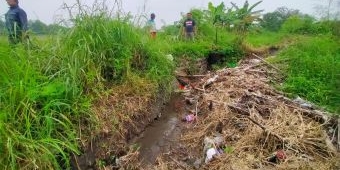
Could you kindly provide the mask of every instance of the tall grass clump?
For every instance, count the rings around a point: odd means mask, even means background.
[[[147,79],[158,87],[167,85],[171,78],[173,67],[171,61],[167,60],[165,53],[157,48],[158,46],[156,41],[150,40],[144,30],[136,27],[131,23],[128,17],[123,17],[111,16],[105,10],[98,13],[85,12],[77,16],[74,20],[74,27],[57,41],[61,48],[57,55],[62,56],[63,66],[67,71],[64,75],[70,78],[70,86],[76,85],[80,82],[82,87],[86,89],[95,89],[99,87],[101,83],[108,82],[116,84],[123,83],[127,81],[133,81],[132,77],[137,77],[143,79]],[[134,84],[138,82],[130,82]]]
[[[313,38],[305,38],[296,44],[281,52],[277,59],[288,74],[286,79],[282,87],[284,90],[292,94],[301,96],[322,106],[324,106],[331,110],[339,113],[340,109],[340,95],[339,91],[340,85],[340,53],[339,42],[327,36],[321,36]]]
[[[0,169],[60,169],[64,166],[70,166],[68,152],[78,153],[75,126],[71,119],[77,119],[80,111],[75,109],[77,104],[76,97],[68,94],[69,90],[62,77],[45,74],[41,65],[43,65],[47,68],[54,63],[49,63],[39,64],[40,59],[44,58],[43,54],[38,50],[30,50],[19,45],[19,46],[12,50],[6,43],[0,47],[1,54],[0,65],[0,149],[2,155],[0,158]]]

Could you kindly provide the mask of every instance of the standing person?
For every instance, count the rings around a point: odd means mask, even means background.
[[[147,22],[147,28],[150,34],[151,38],[156,38],[156,33],[157,33],[155,21],[155,17],[156,17],[154,13],[153,12],[150,16],[150,18]]]
[[[24,42],[22,41],[27,38],[26,32],[28,28],[27,25],[27,15],[25,11],[19,7],[19,1],[17,0],[6,0],[8,5],[9,5],[9,9],[8,11],[5,15],[6,22],[6,26],[8,31],[8,39],[10,44],[13,45],[14,45],[20,42]]]
[[[192,19],[192,15],[189,11],[189,13],[187,13],[187,17],[183,24],[183,31],[182,31],[185,35],[186,39],[191,40],[195,39],[194,38],[194,36],[196,32],[196,25],[195,21]]]

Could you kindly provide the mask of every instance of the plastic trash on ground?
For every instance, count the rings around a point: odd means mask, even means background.
[[[276,151],[276,152],[271,155],[273,156],[271,156],[267,159],[269,162],[276,163],[276,164],[284,161],[287,157],[286,153],[282,150],[280,150]]]
[[[206,155],[205,163],[209,163],[213,158],[213,156],[218,154],[218,152],[215,148],[211,148],[207,150]]]
[[[298,104],[302,107],[307,108],[313,108],[313,105],[309,102],[299,97],[298,97],[292,101]]]
[[[190,115],[186,115],[183,119],[183,121],[188,122],[192,122],[196,120],[196,116],[193,114],[188,114]]]
[[[223,153],[223,150],[219,149],[219,147],[223,145],[224,141],[223,137],[219,134],[218,134],[214,137],[205,137],[204,142],[204,152],[206,157],[205,162],[206,163],[207,163],[212,160],[215,155],[219,155]]]

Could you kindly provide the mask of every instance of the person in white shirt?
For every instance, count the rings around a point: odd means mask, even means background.
[[[154,13],[153,12],[150,16],[150,18],[147,22],[147,27],[149,31],[151,39],[152,38],[156,38],[157,30],[156,31],[155,17],[156,17]]]

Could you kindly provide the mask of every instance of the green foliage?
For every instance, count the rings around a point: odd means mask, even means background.
[[[224,20],[223,18],[225,14],[225,6],[223,2],[219,5],[215,7],[216,6],[213,6],[212,2],[209,2],[208,7],[209,11],[209,18],[212,23],[216,28],[215,29],[215,44],[217,44],[218,40],[218,30],[217,26],[219,25],[223,26]]]
[[[74,126],[71,122],[78,119],[80,115],[84,116],[82,111],[87,109],[83,105],[81,110],[75,110],[77,105],[81,105],[82,103],[77,96],[68,96],[68,88],[64,80],[56,77],[51,77],[40,72],[40,70],[37,66],[36,59],[42,57],[40,51],[32,50],[28,51],[19,46],[12,50],[5,44],[1,50],[0,71],[0,116],[0,120],[1,124],[0,129],[0,150],[3,156],[0,160],[1,169],[20,169],[25,166],[28,169],[33,169],[37,167],[45,169],[60,169],[59,161],[63,161],[67,165],[69,165],[68,151],[78,152],[77,148],[76,133]],[[47,65],[53,64],[44,63]]]
[[[92,15],[90,14],[81,16],[75,20],[75,25],[71,31],[58,41],[64,44],[60,56],[63,56],[66,65],[70,65],[71,71],[66,74],[74,75],[69,77],[76,78],[71,81],[75,83],[80,82],[86,83],[86,87],[96,87],[96,83],[101,82],[104,77],[107,81],[124,82],[134,72],[150,78],[157,83],[165,85],[169,80],[171,76],[172,68],[171,62],[166,59],[165,54],[157,49],[157,43],[151,40],[144,34],[143,30],[135,27],[124,19],[112,19],[105,13]]]
[[[296,15],[293,15],[286,20],[282,26],[281,30],[286,33],[301,34],[305,34],[318,35],[323,34],[321,35],[330,34],[339,37],[340,33],[339,29],[340,23],[340,22],[335,20],[333,21],[328,20],[316,21],[316,19],[308,15],[305,15],[300,14]]]
[[[313,23],[315,20],[314,18],[308,15],[294,15],[290,17],[289,17],[282,26],[282,31],[289,33],[309,34],[310,34],[314,33],[313,24]]]
[[[336,37],[340,37],[340,22],[338,21],[320,21],[313,24],[313,33],[316,34],[324,34],[322,35],[329,34],[334,35]]]
[[[222,67],[222,68],[226,66],[230,68],[232,68],[236,67],[238,62],[243,58],[245,53],[244,52],[240,45],[237,43],[229,43],[231,44],[227,44],[219,49],[215,49],[211,52],[214,53],[219,53],[217,54],[224,57],[221,58],[221,62],[216,64],[215,66],[217,66],[216,68]],[[237,41],[237,38],[236,40],[233,41]]]
[[[30,20],[28,23],[28,28],[29,26],[30,30],[36,34],[46,34],[48,30],[47,31],[48,26],[39,20]]]
[[[233,153],[235,149],[231,146],[227,146],[222,150],[226,153],[229,154]]]
[[[194,42],[177,42],[174,44],[173,45],[172,50],[172,54],[173,54],[178,57],[182,57],[184,56],[194,58],[204,58],[208,53],[211,48],[211,44],[204,41],[198,41]]]
[[[332,111],[340,112],[340,98],[339,87],[340,65],[340,53],[339,42],[333,40],[329,37],[318,37],[312,38],[305,39],[290,47],[282,52],[277,60],[286,70],[285,71],[288,75],[286,80],[282,88],[287,92],[301,96],[320,105],[325,106]]]
[[[205,57],[212,49],[226,56],[223,66],[234,67],[236,62],[244,55],[237,35],[228,32],[232,23],[241,31],[248,31],[252,24],[257,18],[258,11],[252,11],[260,2],[250,5],[246,3],[240,8],[236,6],[226,9],[223,3],[216,7],[210,4],[210,15],[207,11],[197,10],[192,10],[193,16],[198,22],[199,33],[197,41],[191,42],[181,41],[173,37],[179,35],[181,22],[164,28],[165,32],[161,34],[155,40],[151,40],[143,30],[134,26],[130,21],[130,17],[114,17],[103,11],[96,11],[90,14],[83,10],[73,21],[73,27],[68,29],[53,24],[49,29],[53,27],[59,34],[54,37],[44,37],[38,45],[26,48],[20,45],[13,49],[9,47],[5,37],[1,37],[0,42],[0,154],[0,169],[64,169],[69,167],[69,152],[78,153],[78,121],[85,119],[92,125],[96,120],[90,111],[92,95],[103,91],[104,84],[108,86],[123,83],[130,83],[133,89],[146,82],[152,82],[152,89],[147,88],[141,93],[139,88],[134,90],[135,94],[146,93],[154,95],[161,90],[170,91],[174,68],[174,63],[167,58],[166,54],[173,54],[177,62],[182,56],[193,60]],[[282,88],[287,92],[304,97],[320,105],[327,106],[330,110],[339,112],[340,108],[340,72],[340,52],[338,40],[332,37],[317,37],[298,40],[299,42],[283,51],[276,60],[288,75]],[[315,23],[312,18],[298,16],[288,19],[283,28],[286,32],[300,33],[327,34],[332,32],[335,36],[339,26],[339,22],[321,22]],[[271,45],[280,43],[287,34],[263,32],[259,34],[251,34],[246,40],[255,46]],[[36,30],[44,30],[46,25],[37,22]],[[217,32],[221,32],[218,36],[219,42],[213,45]],[[226,148],[225,152],[232,152],[233,148]],[[97,164],[105,166],[100,160]]]
[[[245,1],[244,5],[242,7],[238,7],[236,4],[232,3],[231,3],[236,10],[235,11],[229,10],[227,14],[227,15],[232,16],[232,20],[231,24],[233,24],[238,33],[243,34],[245,34],[250,28],[255,21],[260,21],[260,13],[264,10],[260,10],[254,11],[252,10],[261,3],[263,2],[261,1],[259,1],[252,5],[249,5],[248,1]]]
[[[78,134],[79,122],[85,119],[90,131],[96,120],[90,111],[92,95],[103,90],[104,82],[109,80],[113,84],[129,82],[134,89],[145,82],[152,83],[152,89],[142,92],[154,95],[161,90],[168,92],[171,87],[172,76],[174,64],[164,55],[169,51],[161,40],[152,40],[140,29],[135,27],[125,18],[111,18],[104,10],[101,14],[96,11],[94,15],[84,12],[75,18],[73,27],[53,37],[47,37],[43,39],[39,46],[25,47],[21,44],[11,49],[3,36],[0,48],[1,55],[0,60],[0,151],[3,155],[0,159],[0,169],[64,169],[70,166],[69,152],[79,153]],[[86,132],[82,131],[82,135],[86,135]],[[107,78],[105,74],[110,74]],[[140,91],[136,89],[136,93]]]
[[[219,3],[221,4],[215,7],[216,6],[213,6],[212,2],[209,2],[208,7],[210,18],[210,22],[211,20],[213,24],[215,24],[222,23],[223,21],[223,15],[225,15],[225,6],[223,2]]]
[[[230,66],[234,65],[236,63],[244,56],[244,52],[241,47],[242,46],[240,46],[235,43],[229,45],[224,47],[221,52],[222,52],[223,55],[227,57],[226,58],[225,60],[227,64],[228,62]]]
[[[286,7],[280,7],[273,12],[267,13],[263,15],[263,19],[260,22],[261,26],[266,29],[270,31],[278,31],[282,28],[281,27],[286,20],[293,15],[298,15],[299,13],[299,11],[297,10],[289,9]]]
[[[242,7],[237,6],[235,3],[231,2],[232,6],[231,8],[226,8],[223,2],[219,5],[217,6],[213,6],[211,2],[208,4],[208,8],[209,18],[214,25],[218,25],[225,26],[230,29],[233,24],[234,28],[238,33],[243,34],[247,32],[253,24],[255,21],[259,21],[260,20],[260,16],[259,14],[264,10],[261,10],[253,11],[254,8],[259,5],[262,1],[257,2],[253,5],[249,5],[248,1],[245,1],[245,2]]]
[[[66,27],[56,24],[52,24],[48,25],[39,20],[29,20],[28,23],[28,27],[31,32],[36,35],[51,35],[56,34],[60,31],[66,31],[67,29]]]
[[[292,36],[285,34],[281,32],[276,32],[262,31],[264,32],[256,33],[251,33],[247,36],[246,41],[248,43],[255,47],[272,46],[283,44],[286,39],[290,39]]]

